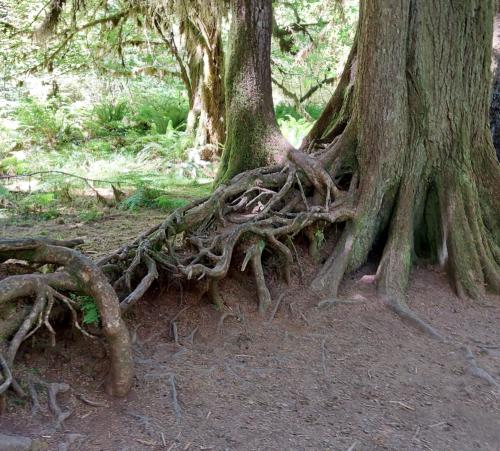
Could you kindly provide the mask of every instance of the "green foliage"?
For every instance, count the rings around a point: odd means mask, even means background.
[[[129,111],[128,107],[125,101],[121,101],[115,102],[112,101],[108,102],[103,102],[99,104],[94,107],[93,111],[98,121],[102,126],[106,126],[111,123],[120,122],[123,120]]]
[[[23,101],[17,109],[15,113],[17,119],[23,127],[25,131],[29,132],[35,139],[36,142],[46,142],[52,144],[62,144],[80,140],[83,138],[82,133],[70,123],[67,122],[65,112],[60,110],[58,111],[51,105],[41,103],[29,98]]]
[[[121,202],[120,207],[126,210],[137,210],[141,208],[150,208],[154,206],[154,202],[157,197],[161,194],[161,191],[142,186]]]
[[[145,130],[150,130],[154,133],[163,134],[170,130],[184,130],[188,113],[188,107],[186,103],[166,96],[145,96],[138,100],[136,107],[136,112],[133,118],[137,128]]]
[[[94,222],[100,220],[103,216],[103,212],[99,210],[96,208],[90,208],[92,209],[81,211],[77,214],[81,220],[85,222]]]
[[[324,231],[322,228],[317,228],[314,232],[314,236],[316,244],[317,249],[321,249],[325,242],[325,238]]]
[[[287,139],[293,146],[298,147],[300,144],[303,138],[309,131],[314,123],[308,121],[304,118],[300,117],[299,120],[292,116],[287,116],[278,120],[278,123],[283,134]]]
[[[78,296],[71,293],[71,298],[79,303],[81,309],[83,313],[83,324],[88,324],[98,326],[100,323],[100,316],[98,308],[94,298],[87,296],[82,295]]]
[[[142,208],[156,208],[167,211],[171,211],[177,208],[182,207],[188,204],[189,200],[184,197],[181,197],[174,192],[170,193],[166,193],[163,191],[142,186],[121,202],[120,207],[127,210],[135,211]],[[192,193],[197,197],[197,192]]]
[[[293,118],[297,120],[298,119],[302,118],[302,116],[294,107],[283,102],[279,102],[275,107],[275,111],[276,119],[279,121],[284,119]]]
[[[132,133],[127,134],[124,138],[122,142],[123,149],[131,154],[136,155],[140,159],[153,159],[158,158],[169,161],[184,160],[185,158],[186,149],[192,144],[193,138],[185,133],[174,129],[169,126],[164,134],[156,134],[139,135]]]
[[[323,111],[324,107],[322,105],[316,104],[307,104],[305,107],[306,112],[310,115],[312,119],[317,120],[320,116]]]
[[[189,201],[185,199],[181,198],[172,197],[169,195],[159,195],[154,201],[155,205],[160,209],[168,211],[174,210],[177,208],[183,207],[189,203]]]
[[[13,198],[12,194],[6,188],[1,185],[0,186],[0,208],[10,205]]]
[[[13,156],[0,159],[0,173],[12,174],[16,174],[26,172],[30,169],[25,162]]]
[[[15,203],[15,207],[19,215],[26,216],[34,216],[41,220],[48,220],[53,219],[59,216],[59,213],[57,209],[57,202],[54,193],[30,193],[19,200]]]
[[[86,125],[90,132],[90,134],[98,137],[107,135],[114,132],[122,133],[126,131],[127,127],[123,122],[123,121],[129,112],[128,104],[124,101],[102,101],[102,102],[94,106],[91,115],[91,120]]]

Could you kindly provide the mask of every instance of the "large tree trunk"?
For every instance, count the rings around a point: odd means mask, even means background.
[[[467,1],[461,2],[408,0],[400,2],[389,0],[362,1],[353,110],[351,117],[336,140],[336,145],[342,148],[337,168],[351,168],[359,179],[357,216],[345,229],[338,246],[314,282],[312,287],[321,292],[336,292],[344,271],[356,269],[365,262],[375,242],[384,236],[388,236],[376,278],[380,288],[390,301],[400,298],[407,284],[410,268],[416,255],[428,256],[445,263],[458,294],[481,299],[487,286],[500,291],[500,214],[500,198],[497,194],[500,176],[488,128],[488,116],[493,4],[488,1]],[[338,116],[341,108],[331,113],[332,121]]]
[[[490,111],[490,121],[492,132],[494,145],[496,150],[497,158],[500,162],[500,6],[499,8],[500,3],[497,2],[497,12],[494,23],[493,47],[492,70],[493,75],[492,82],[492,101]]]
[[[280,132],[275,118],[273,106],[270,61],[272,22],[272,0],[231,0],[231,24],[229,38],[228,65],[225,86],[227,134],[225,147],[216,183],[226,182],[241,171],[267,165],[282,158],[290,147]]]

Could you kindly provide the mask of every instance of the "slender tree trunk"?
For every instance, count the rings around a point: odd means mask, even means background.
[[[199,145],[212,144],[218,147],[225,143],[225,125],[224,118],[225,114],[224,89],[224,53],[221,32],[219,27],[203,50],[203,74],[200,87],[201,104],[202,106],[200,123],[202,127],[199,137]]]
[[[493,2],[470,0],[459,2],[444,0],[364,0],[361,5],[360,25],[352,115],[334,143],[339,149],[337,161],[344,160],[359,180],[356,218],[347,226],[339,244],[312,284],[317,291],[335,293],[345,271],[356,269],[365,262],[375,242],[388,236],[376,277],[380,290],[392,302],[396,299],[400,302],[408,281],[410,268],[416,255],[428,256],[445,263],[458,295],[481,298],[487,286],[496,291],[500,291],[500,199],[498,192],[500,173],[492,144],[488,122]],[[312,139],[322,139],[328,130],[322,127]],[[330,116],[333,121],[341,106]]]
[[[290,147],[280,132],[275,118],[272,94],[270,58],[272,23],[272,0],[231,0],[231,24],[229,36],[228,64],[225,83],[226,103],[226,143],[216,183],[224,183],[242,171],[266,165],[282,158]]]
[[[189,97],[189,111],[187,121],[187,132],[195,136],[200,126],[200,119],[202,107],[201,97],[201,93],[202,63],[202,54],[200,46],[196,46],[194,49],[190,49],[189,61],[188,65],[189,73],[189,83],[190,89],[188,93]]]

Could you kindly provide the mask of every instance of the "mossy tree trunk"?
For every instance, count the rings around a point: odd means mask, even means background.
[[[231,23],[229,37],[228,64],[225,83],[226,113],[226,143],[216,183],[225,183],[237,174],[246,170],[267,165],[284,157],[290,146],[283,137],[278,127],[274,113],[272,94],[270,59],[272,24],[272,0],[231,0]]]
[[[376,279],[379,288],[389,301],[400,300],[408,282],[411,265],[417,256],[431,257],[446,265],[458,295],[482,298],[487,287],[500,292],[500,197],[498,193],[500,174],[488,126],[488,120],[493,2],[477,0],[450,2],[446,0],[366,0],[361,3],[359,37],[355,58],[355,76],[351,117],[332,134],[346,102],[338,102],[321,121],[329,126],[318,127],[316,135],[310,135],[306,143],[326,138],[340,148],[336,164],[336,173],[350,171],[359,179],[356,219],[346,226],[339,244],[314,281],[313,288],[320,292],[336,293],[343,273],[361,267],[376,242],[387,236]]]
[[[224,145],[225,141],[225,123],[224,118],[225,114],[224,77],[224,53],[221,33],[221,29],[219,26],[214,32],[207,44],[203,46],[203,73],[200,85],[201,111],[200,122],[202,126],[198,134],[198,142],[200,145],[207,144],[212,144],[216,146]]]
[[[190,110],[188,117],[187,130],[195,136],[195,145],[202,146],[209,144],[218,148],[225,143],[225,123],[224,118],[225,114],[224,89],[224,51],[222,39],[222,18],[216,10],[211,11],[211,4],[206,4],[200,18],[198,14],[194,19],[187,15],[182,25],[183,33],[185,37],[188,56],[188,63],[185,72],[189,75],[187,84]],[[192,8],[197,8],[193,4]]]
[[[497,158],[500,162],[500,2],[497,2],[497,13],[495,17],[494,26],[493,46],[492,65],[492,71],[493,75],[492,82],[492,101],[490,111],[490,120],[494,145],[496,150]]]

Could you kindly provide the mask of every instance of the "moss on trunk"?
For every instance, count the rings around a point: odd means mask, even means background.
[[[264,166],[282,158],[290,147],[279,130],[274,113],[271,81],[270,58],[272,23],[272,0],[231,0],[231,23],[229,39],[228,64],[225,83],[227,136],[216,184],[227,182],[235,175],[245,170]]]
[[[412,262],[417,253],[446,264],[457,294],[481,299],[487,287],[500,292],[500,255],[499,250],[500,199],[495,191],[500,185],[500,173],[488,128],[488,116],[493,6],[490,2],[471,0],[452,5],[445,0],[429,1],[407,0],[396,4],[388,0],[364,0],[361,6],[359,37],[355,56],[357,63],[352,113],[346,127],[356,130],[355,170],[359,178],[357,217],[345,230],[338,247],[312,284],[316,290],[335,294],[344,271],[356,269],[365,262],[374,243],[380,236],[387,236],[376,279],[381,292],[390,298],[400,298],[407,285]],[[346,104],[337,101],[329,123],[323,118],[323,124],[310,139],[324,139]],[[343,83],[334,97],[343,98],[348,84]]]

